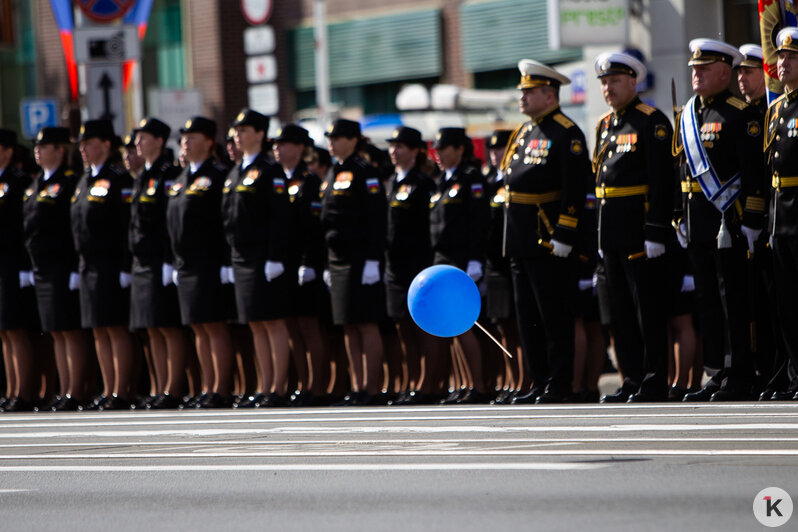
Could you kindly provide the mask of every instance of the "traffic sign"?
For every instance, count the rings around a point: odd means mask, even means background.
[[[244,41],[244,50],[246,55],[268,54],[274,52],[276,40],[274,30],[271,26],[259,26],[245,29],[243,33]]]
[[[252,25],[258,25],[267,22],[273,10],[273,0],[241,0],[242,11],[246,20]]]
[[[137,28],[133,25],[122,25],[120,26],[110,26],[79,28],[75,29],[74,45],[76,62],[84,64],[94,62],[111,62],[131,59],[136,60],[140,58],[140,45]]]
[[[90,119],[107,119],[112,120],[116,134],[121,135],[125,133],[125,119],[122,83],[122,69],[120,63],[89,63],[87,71],[87,91],[86,100]]]
[[[51,127],[56,126],[59,124],[56,100],[47,98],[48,99],[24,99],[20,105],[22,132],[26,138],[35,138],[42,127]]]
[[[247,58],[246,63],[246,73],[247,81],[252,84],[275,81],[277,76],[277,63],[274,55],[261,55]]]
[[[87,17],[93,20],[101,22],[107,22],[125,15],[135,3],[137,0],[76,0],[75,2]]]
[[[276,115],[279,109],[279,93],[277,85],[272,83],[249,86],[248,93],[249,107],[267,116]]]

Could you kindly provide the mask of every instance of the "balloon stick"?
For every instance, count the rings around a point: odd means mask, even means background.
[[[505,354],[511,358],[513,358],[513,356],[503,345],[480,324],[477,322],[474,324],[487,335],[492,341],[498,345]]]

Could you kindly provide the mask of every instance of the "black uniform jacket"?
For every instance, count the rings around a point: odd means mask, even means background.
[[[774,236],[785,237],[798,237],[798,89],[777,99],[768,110],[767,124],[766,154],[769,167],[770,215],[768,231]]]
[[[162,156],[156,160],[148,170],[144,169],[134,182],[129,233],[130,245],[133,256],[142,264],[155,265],[165,262],[172,263],[170,243],[166,226],[167,192],[172,186],[182,170],[166,157]]]
[[[539,239],[545,242],[552,239],[574,246],[578,241],[577,225],[585,200],[586,189],[592,180],[591,165],[586,149],[585,137],[581,130],[557,108],[538,118],[524,123],[515,130],[509,142],[502,165],[508,192],[505,225],[504,254],[509,257],[532,257],[548,255],[551,250],[539,244]]]
[[[431,264],[432,256],[430,237],[430,219],[429,210],[430,198],[434,194],[435,184],[433,180],[417,168],[412,168],[401,181],[397,181],[396,173],[389,182],[387,194],[389,202],[386,258],[391,264],[401,269],[403,264],[411,266]]]

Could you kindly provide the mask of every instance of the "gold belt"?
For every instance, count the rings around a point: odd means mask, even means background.
[[[508,191],[507,194],[508,201],[511,203],[531,205],[539,205],[559,201],[562,197],[562,190],[552,192],[537,194]]]
[[[775,175],[772,178],[772,187],[777,189],[781,188],[794,187],[798,187],[798,177],[782,177]]]
[[[703,192],[698,181],[681,181],[681,189],[683,193],[703,193]]]
[[[609,198],[615,198],[628,197],[648,194],[649,190],[649,185],[640,185],[636,186],[622,186],[608,187],[602,186],[596,187],[595,192],[596,198],[600,199]]]

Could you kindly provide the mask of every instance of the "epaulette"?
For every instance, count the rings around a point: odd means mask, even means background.
[[[163,161],[163,162],[160,168],[160,172],[161,170],[162,172],[168,170],[172,164],[168,161]]]
[[[314,175],[313,174],[313,173],[308,170],[305,170],[302,175],[303,178],[308,178]]]
[[[605,113],[599,118],[599,124],[608,117],[612,115],[612,111],[609,111]]]
[[[491,172],[491,168],[489,165],[485,165],[482,169],[482,175],[488,177]]]
[[[566,129],[573,127],[575,124],[569,119],[564,115],[560,113],[556,113],[552,118]]]
[[[465,167],[464,168],[464,174],[468,174],[479,173],[475,167],[470,165],[469,165]]]
[[[499,166],[499,170],[505,171],[509,165],[509,163],[515,150],[517,142],[517,137],[524,126],[524,122],[518,126],[516,128],[511,135],[506,148],[504,156]]]
[[[734,96],[730,96],[726,101],[726,103],[740,110],[743,110],[748,104],[744,101]]]
[[[653,107],[643,102],[641,102],[635,106],[635,108],[643,113],[648,116],[649,116],[655,112],[656,112],[656,108]]]

